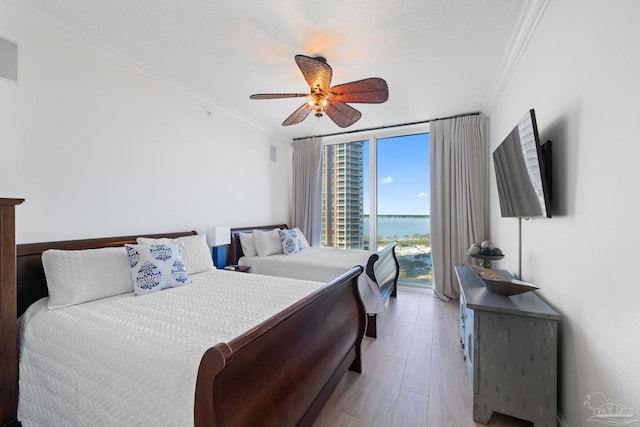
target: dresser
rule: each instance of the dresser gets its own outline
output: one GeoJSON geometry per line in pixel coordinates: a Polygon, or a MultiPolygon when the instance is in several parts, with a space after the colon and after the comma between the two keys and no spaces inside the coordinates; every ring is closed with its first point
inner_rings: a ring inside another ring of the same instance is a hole
{"type": "MultiPolygon", "coordinates": [[[[559,314],[533,292],[508,297],[489,292],[481,279],[470,267],[456,266],[455,271],[461,287],[460,308],[460,334],[465,362],[473,393],[473,419],[478,422],[487,423],[494,411],[533,422],[535,427],[555,427],[557,408],[557,337],[559,314]]],[[[508,277],[512,277],[508,272],[497,270],[508,277]]]]}
{"type": "Polygon", "coordinates": [[[14,199],[0,198],[0,369],[0,426],[17,424],[17,360],[16,337],[16,257],[15,234],[15,206],[23,202],[23,199],[14,199]]]}

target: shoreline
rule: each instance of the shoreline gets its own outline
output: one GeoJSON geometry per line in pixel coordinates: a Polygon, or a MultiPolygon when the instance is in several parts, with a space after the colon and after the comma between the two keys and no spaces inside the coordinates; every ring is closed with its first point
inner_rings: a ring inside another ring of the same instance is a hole
{"type": "Polygon", "coordinates": [[[423,245],[414,245],[412,246],[396,246],[395,252],[397,256],[417,255],[422,254],[431,254],[431,247],[423,245]]]}
{"type": "MultiPolygon", "coordinates": [[[[380,214],[376,216],[378,217],[376,218],[430,218],[430,214],[380,214]]],[[[363,214],[363,218],[370,218],[370,214],[363,214]]]]}
{"type": "MultiPolygon", "coordinates": [[[[396,246],[395,251],[396,255],[399,256],[417,255],[424,254],[431,254],[431,247],[424,245],[414,245],[410,246],[396,246]]],[[[378,250],[380,250],[386,246],[384,245],[378,247],[378,250]]]]}

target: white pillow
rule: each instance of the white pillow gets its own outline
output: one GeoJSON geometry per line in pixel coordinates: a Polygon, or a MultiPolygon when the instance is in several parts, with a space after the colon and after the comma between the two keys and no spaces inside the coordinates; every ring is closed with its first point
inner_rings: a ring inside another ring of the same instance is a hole
{"type": "Polygon", "coordinates": [[[310,246],[307,240],[300,229],[297,227],[296,226],[293,230],[297,232],[297,235],[301,242],[303,250],[305,248],[309,248],[310,246]]]}
{"type": "Polygon", "coordinates": [[[49,294],[48,309],[55,309],[134,291],[127,254],[124,247],[105,248],[78,250],[61,250],[51,249],[42,253],[42,260],[49,294]]]}
{"type": "Polygon", "coordinates": [[[280,237],[278,232],[278,228],[267,231],[253,230],[253,241],[258,256],[262,257],[274,254],[283,253],[280,237]]]}
{"type": "Polygon", "coordinates": [[[187,274],[194,274],[215,269],[210,248],[207,243],[205,234],[201,235],[196,235],[180,237],[175,239],[163,238],[158,239],[154,238],[138,237],[136,240],[138,244],[148,245],[171,244],[179,244],[181,251],[181,255],[187,270],[187,274]]]}
{"type": "Polygon", "coordinates": [[[249,257],[253,257],[257,256],[257,254],[253,240],[253,233],[240,233],[238,234],[243,254],[249,257]]]}
{"type": "Polygon", "coordinates": [[[144,245],[135,245],[125,244],[130,265],[130,272],[134,285],[134,295],[137,296],[166,289],[180,286],[191,283],[191,279],[188,277],[184,263],[180,254],[180,247],[176,244],[144,245]]]}
{"type": "Polygon", "coordinates": [[[282,230],[278,230],[280,240],[283,252],[286,255],[290,255],[298,253],[303,250],[302,243],[295,229],[291,230],[284,229],[282,230]]]}

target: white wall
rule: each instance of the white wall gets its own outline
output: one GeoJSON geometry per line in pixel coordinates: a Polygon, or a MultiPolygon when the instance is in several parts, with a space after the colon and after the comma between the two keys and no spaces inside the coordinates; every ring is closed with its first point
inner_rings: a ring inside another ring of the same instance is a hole
{"type": "Polygon", "coordinates": [[[20,52],[19,83],[0,79],[0,197],[26,198],[25,203],[17,208],[17,243],[195,229],[199,230],[212,225],[246,226],[287,222],[289,217],[290,142],[223,111],[164,78],[132,66],[133,61],[123,60],[80,41],[39,29],[24,21],[9,19],[0,12],[0,36],[18,43],[20,52]],[[270,145],[277,146],[277,162],[270,161],[270,145]]]}
{"type": "MultiPolygon", "coordinates": [[[[535,108],[542,141],[553,140],[553,218],[523,221],[522,242],[522,277],[542,287],[540,294],[563,315],[560,330],[560,412],[570,427],[594,424],[585,420],[592,414],[583,404],[588,394],[599,392],[627,407],[640,409],[640,363],[638,331],[640,327],[640,285],[638,272],[640,193],[640,141],[637,128],[640,114],[640,2],[629,0],[616,2],[565,0],[549,4],[506,90],[491,115],[491,151],[497,146],[529,108],[535,108]]],[[[500,218],[495,179],[491,177],[491,239],[508,255],[496,266],[517,272],[518,219],[500,218]]]]}

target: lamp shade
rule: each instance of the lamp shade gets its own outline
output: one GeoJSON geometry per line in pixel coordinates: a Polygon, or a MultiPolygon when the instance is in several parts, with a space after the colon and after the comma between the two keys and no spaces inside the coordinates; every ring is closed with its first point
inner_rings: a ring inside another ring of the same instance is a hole
{"type": "Polygon", "coordinates": [[[230,226],[217,226],[213,227],[208,227],[206,231],[207,241],[209,246],[212,247],[227,245],[231,243],[230,230],[230,226]]]}

